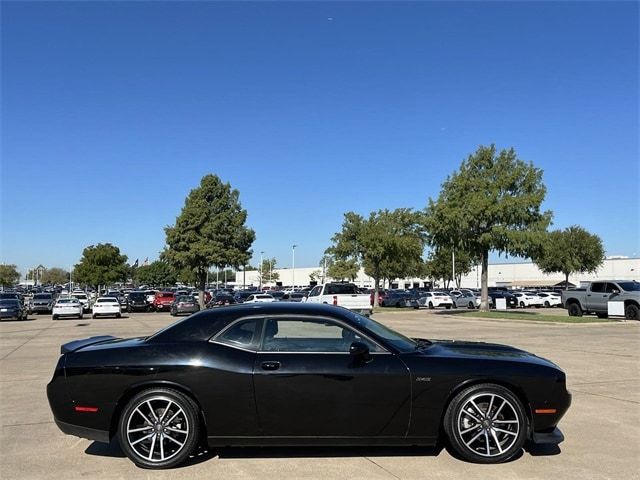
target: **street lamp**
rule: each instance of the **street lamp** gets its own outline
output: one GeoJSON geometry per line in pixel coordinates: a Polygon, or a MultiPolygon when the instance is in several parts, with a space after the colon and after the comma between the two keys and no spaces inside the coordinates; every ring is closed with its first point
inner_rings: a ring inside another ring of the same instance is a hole
{"type": "Polygon", "coordinates": [[[260,254],[260,278],[259,285],[261,291],[262,289],[263,271],[263,259],[264,251],[261,251],[260,254]]]}
{"type": "Polygon", "coordinates": [[[295,244],[293,245],[292,246],[292,290],[295,291],[295,248],[298,246],[295,244]]]}

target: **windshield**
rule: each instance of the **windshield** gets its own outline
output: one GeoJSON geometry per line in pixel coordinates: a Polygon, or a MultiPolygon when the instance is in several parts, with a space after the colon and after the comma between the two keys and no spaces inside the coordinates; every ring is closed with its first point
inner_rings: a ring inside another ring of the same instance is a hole
{"type": "Polygon", "coordinates": [[[619,282],[618,284],[623,290],[628,291],[640,291],[640,283],[635,281],[631,281],[627,282],[619,282]]]}
{"type": "Polygon", "coordinates": [[[352,313],[355,323],[360,327],[373,333],[391,345],[399,351],[405,353],[415,351],[418,346],[418,343],[411,339],[371,319],[356,313],[352,313]]]}
{"type": "Polygon", "coordinates": [[[19,305],[19,301],[14,299],[0,299],[0,305],[4,307],[18,307],[19,305]]]}
{"type": "Polygon", "coordinates": [[[50,294],[37,294],[34,296],[34,300],[49,300],[52,298],[50,294]]]}
{"type": "Polygon", "coordinates": [[[146,295],[144,293],[140,292],[134,292],[129,294],[129,298],[133,300],[144,300],[146,299],[146,295]]]}

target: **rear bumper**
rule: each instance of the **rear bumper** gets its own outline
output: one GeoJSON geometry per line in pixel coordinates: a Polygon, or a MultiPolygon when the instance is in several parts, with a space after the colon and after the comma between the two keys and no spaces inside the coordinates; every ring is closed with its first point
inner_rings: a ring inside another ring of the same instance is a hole
{"type": "Polygon", "coordinates": [[[536,444],[558,444],[564,441],[564,436],[560,430],[556,426],[552,431],[548,432],[532,432],[532,442],[536,444]]]}
{"type": "Polygon", "coordinates": [[[66,423],[54,418],[56,424],[63,433],[100,442],[106,443],[110,443],[110,435],[108,431],[99,430],[66,423]]]}

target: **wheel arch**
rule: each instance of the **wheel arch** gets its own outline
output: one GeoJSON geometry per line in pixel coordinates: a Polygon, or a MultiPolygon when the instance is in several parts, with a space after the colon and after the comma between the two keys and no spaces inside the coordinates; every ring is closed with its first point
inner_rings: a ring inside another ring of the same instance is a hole
{"type": "Polygon", "coordinates": [[[203,409],[201,404],[196,396],[190,388],[186,386],[176,382],[165,380],[150,380],[138,384],[132,385],[119,397],[111,419],[109,431],[109,438],[111,439],[116,435],[121,414],[128,403],[134,396],[142,391],[153,388],[169,388],[177,391],[187,396],[194,401],[198,408],[198,416],[202,427],[201,431],[205,438],[207,434],[207,427],[203,409]]]}
{"type": "Polygon", "coordinates": [[[445,438],[444,431],[444,419],[448,409],[453,399],[462,391],[475,385],[486,384],[493,384],[501,386],[507,389],[511,392],[519,399],[523,406],[527,417],[527,438],[530,438],[532,430],[532,413],[530,403],[524,391],[515,384],[505,380],[488,377],[476,378],[463,381],[452,388],[443,405],[443,409],[441,415],[439,427],[439,434],[440,438],[445,438]]]}

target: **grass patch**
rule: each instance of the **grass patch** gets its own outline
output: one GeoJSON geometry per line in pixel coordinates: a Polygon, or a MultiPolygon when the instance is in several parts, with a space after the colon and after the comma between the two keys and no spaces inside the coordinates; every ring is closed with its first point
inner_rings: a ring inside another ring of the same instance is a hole
{"type": "Polygon", "coordinates": [[[602,319],[595,316],[572,317],[567,315],[551,315],[535,313],[527,313],[523,312],[519,313],[505,312],[499,312],[495,311],[489,312],[478,312],[471,311],[460,314],[463,316],[470,317],[497,319],[520,320],[558,323],[591,323],[616,321],[611,319],[602,319]]]}

